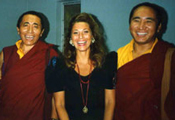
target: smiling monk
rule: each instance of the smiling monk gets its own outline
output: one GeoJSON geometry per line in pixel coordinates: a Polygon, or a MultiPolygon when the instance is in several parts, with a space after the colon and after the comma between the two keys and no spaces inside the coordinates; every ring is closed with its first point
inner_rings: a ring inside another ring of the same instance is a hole
{"type": "Polygon", "coordinates": [[[43,19],[40,13],[33,11],[28,11],[21,15],[17,23],[17,30],[19,35],[21,39],[17,41],[15,45],[8,47],[4,47],[0,55],[0,61],[1,75],[0,82],[1,80],[0,89],[0,120],[44,120],[44,113],[45,95],[44,97],[45,89],[45,75],[44,75],[47,62],[47,58],[48,59],[54,56],[57,56],[57,52],[51,47],[54,45],[47,44],[40,40],[40,38],[44,31],[45,27],[43,23],[43,19]]]}
{"type": "MultiPolygon", "coordinates": [[[[163,75],[164,67],[165,54],[168,49],[172,47],[172,45],[161,40],[159,40],[157,36],[161,29],[162,25],[162,12],[160,11],[160,7],[154,4],[145,2],[147,3],[142,3],[135,6],[130,13],[130,17],[129,21],[130,25],[129,29],[131,34],[133,38],[130,43],[123,47],[118,49],[118,70],[117,74],[116,95],[116,103],[115,120],[161,120],[161,84],[163,75]]],[[[175,78],[175,51],[172,58],[171,69],[171,73],[170,90],[167,97],[165,105],[165,110],[169,119],[175,120],[175,114],[174,116],[175,110],[175,78]]]]}

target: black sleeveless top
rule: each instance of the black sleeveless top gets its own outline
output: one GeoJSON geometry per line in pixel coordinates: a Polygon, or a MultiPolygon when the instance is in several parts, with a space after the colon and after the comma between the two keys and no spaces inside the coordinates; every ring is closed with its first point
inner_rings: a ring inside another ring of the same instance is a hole
{"type": "MultiPolygon", "coordinates": [[[[81,76],[81,79],[84,81],[90,80],[89,84],[88,97],[87,105],[88,111],[86,114],[82,112],[83,106],[84,108],[80,84],[79,74],[73,69],[66,67],[64,62],[63,59],[59,58],[54,58],[51,60],[49,65],[46,70],[46,85],[48,92],[52,93],[54,92],[65,91],[65,103],[66,109],[71,120],[102,120],[104,116],[104,101],[105,89],[114,89],[115,85],[115,78],[117,67],[117,53],[115,52],[110,52],[106,57],[104,64],[103,64],[102,68],[96,68],[90,73],[91,75],[89,79],[89,75],[87,76],[81,76]]],[[[82,84],[83,88],[84,99],[86,99],[87,88],[87,84],[82,84]]]]}

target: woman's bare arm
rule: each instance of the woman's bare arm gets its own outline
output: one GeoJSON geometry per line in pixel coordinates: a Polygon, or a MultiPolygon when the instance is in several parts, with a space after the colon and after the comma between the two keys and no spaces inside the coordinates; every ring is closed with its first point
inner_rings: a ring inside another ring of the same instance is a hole
{"type": "Polygon", "coordinates": [[[56,107],[57,114],[59,115],[60,120],[69,120],[69,117],[67,112],[65,108],[65,92],[63,91],[59,91],[61,92],[57,92],[53,93],[54,98],[54,102],[56,107]]]}
{"type": "Polygon", "coordinates": [[[113,119],[113,115],[115,106],[115,90],[113,89],[106,89],[105,92],[105,109],[104,120],[112,120],[113,119]]]}
{"type": "Polygon", "coordinates": [[[54,97],[52,97],[52,106],[51,117],[53,120],[55,120],[53,119],[58,120],[58,118],[59,118],[57,113],[56,108],[54,97]]]}

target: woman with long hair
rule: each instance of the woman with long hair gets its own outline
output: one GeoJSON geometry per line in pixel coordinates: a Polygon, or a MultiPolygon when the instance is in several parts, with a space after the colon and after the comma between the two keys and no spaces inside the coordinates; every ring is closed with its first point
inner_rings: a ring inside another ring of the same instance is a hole
{"type": "Polygon", "coordinates": [[[47,88],[49,92],[53,93],[56,111],[58,115],[61,120],[103,120],[112,120],[115,103],[115,92],[114,87],[115,75],[117,67],[117,56],[116,52],[106,53],[103,45],[103,38],[100,32],[99,27],[97,23],[91,15],[86,13],[80,13],[71,19],[69,26],[68,32],[65,38],[64,43],[63,57],[53,58],[47,70],[48,72],[52,67],[52,74],[46,82],[47,88]]]}

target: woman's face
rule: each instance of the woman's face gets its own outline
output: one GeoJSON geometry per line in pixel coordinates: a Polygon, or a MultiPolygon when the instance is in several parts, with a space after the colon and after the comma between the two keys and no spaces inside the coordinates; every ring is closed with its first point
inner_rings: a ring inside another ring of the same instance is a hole
{"type": "Polygon", "coordinates": [[[90,47],[92,39],[93,38],[91,30],[89,24],[85,22],[78,22],[74,24],[72,28],[71,36],[72,42],[74,45],[76,49],[76,51],[84,52],[85,51],[90,51],[90,47]]]}

